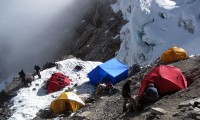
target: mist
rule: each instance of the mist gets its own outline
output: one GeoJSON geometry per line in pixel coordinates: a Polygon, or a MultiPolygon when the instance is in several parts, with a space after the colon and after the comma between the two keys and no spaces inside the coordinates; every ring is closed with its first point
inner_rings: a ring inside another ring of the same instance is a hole
{"type": "Polygon", "coordinates": [[[72,31],[74,25],[82,20],[84,13],[90,5],[90,0],[0,0],[0,81],[4,81],[10,77],[17,75],[19,71],[23,68],[25,72],[29,72],[33,71],[33,67],[35,64],[40,66],[45,64],[46,62],[55,60],[62,48],[67,46],[73,44],[73,41],[67,41],[71,36],[70,31],[72,31]]]}

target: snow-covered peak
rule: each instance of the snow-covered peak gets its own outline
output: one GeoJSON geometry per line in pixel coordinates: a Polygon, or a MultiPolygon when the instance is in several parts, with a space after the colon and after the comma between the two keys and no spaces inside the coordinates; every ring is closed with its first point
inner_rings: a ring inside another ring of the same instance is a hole
{"type": "Polygon", "coordinates": [[[197,46],[199,42],[200,36],[199,38],[200,32],[199,34],[200,22],[200,12],[199,7],[200,1],[196,0],[133,0],[118,0],[115,4],[111,5],[115,13],[116,12],[121,11],[125,20],[130,21],[125,25],[123,26],[120,32],[120,37],[123,42],[122,43],[120,49],[117,53],[117,58],[125,62],[130,65],[135,63],[146,64],[150,63],[159,57],[166,50],[171,47],[176,46],[184,48],[189,54],[199,54],[200,48],[197,46]]]}

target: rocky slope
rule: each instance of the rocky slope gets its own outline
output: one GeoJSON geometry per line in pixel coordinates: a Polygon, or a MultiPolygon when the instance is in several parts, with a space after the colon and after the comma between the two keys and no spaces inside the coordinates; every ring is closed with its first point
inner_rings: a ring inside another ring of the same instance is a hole
{"type": "MultiPolygon", "coordinates": [[[[80,110],[71,118],[69,119],[88,119],[92,120],[97,119],[123,119],[146,120],[155,120],[159,119],[166,120],[177,120],[184,119],[182,120],[191,119],[189,120],[196,119],[194,120],[199,119],[200,113],[200,109],[198,105],[199,104],[200,90],[199,85],[200,87],[200,77],[199,75],[200,71],[199,66],[200,60],[200,56],[196,56],[188,60],[177,62],[169,65],[173,65],[181,69],[187,79],[188,80],[193,81],[189,87],[188,88],[170,95],[167,95],[162,98],[155,103],[154,103],[150,105],[146,106],[144,110],[140,112],[132,112],[122,113],[122,106],[123,100],[121,96],[121,90],[122,86],[126,80],[115,86],[118,90],[119,91],[115,94],[110,96],[105,95],[103,96],[97,96],[93,98],[95,98],[95,102],[89,103],[84,108],[80,110]],[[150,108],[152,107],[156,107],[164,109],[164,110],[168,112],[162,115],[158,114],[154,114],[150,108]],[[187,100],[191,100],[190,103],[186,102],[187,100]],[[196,107],[194,103],[194,102],[196,101],[196,107]]],[[[135,75],[140,79],[135,79],[135,77],[133,76],[127,79],[127,80],[130,79],[134,80],[136,84],[133,87],[134,90],[133,95],[137,95],[139,84],[142,78],[153,68],[158,64],[152,64],[151,66],[145,67],[138,73],[135,75]]]]}
{"type": "Polygon", "coordinates": [[[84,20],[77,24],[76,29],[74,33],[71,41],[74,41],[74,46],[71,46],[71,48],[66,48],[61,54],[61,55],[60,59],[64,59],[66,56],[70,54],[78,58],[81,58],[82,60],[101,61],[103,62],[108,60],[109,59],[114,57],[116,52],[119,48],[121,42],[119,36],[119,32],[122,26],[127,22],[123,20],[123,19],[120,13],[116,14],[115,14],[110,6],[110,4],[115,2],[115,0],[96,0],[88,11],[84,17],[84,20]]]}
{"type": "Polygon", "coordinates": [[[137,95],[141,80],[145,77],[145,75],[159,64],[155,62],[148,66],[142,68],[142,70],[133,76],[132,76],[121,82],[115,86],[116,91],[115,94],[109,95],[92,95],[90,99],[86,101],[86,106],[79,110],[72,116],[66,115],[68,114],[64,114],[57,116],[52,116],[52,114],[46,114],[49,111],[43,111],[43,116],[40,111],[40,116],[36,117],[35,120],[42,119],[49,119],[58,118],[62,120],[69,119],[78,120],[82,119],[89,120],[96,120],[113,119],[138,120],[159,120],[157,119],[166,120],[198,120],[200,115],[200,106],[199,108],[200,100],[200,72],[199,66],[200,62],[200,56],[196,56],[190,58],[190,59],[169,64],[177,67],[181,69],[187,80],[192,82],[187,89],[182,90],[173,94],[167,95],[161,98],[156,102],[145,106],[145,109],[142,111],[138,111],[132,112],[122,113],[122,109],[123,99],[121,93],[122,85],[129,79],[133,80],[135,84],[132,86],[133,90],[133,95],[137,95]],[[151,109],[153,108],[159,108],[164,110],[164,112],[156,112],[151,109]]]}

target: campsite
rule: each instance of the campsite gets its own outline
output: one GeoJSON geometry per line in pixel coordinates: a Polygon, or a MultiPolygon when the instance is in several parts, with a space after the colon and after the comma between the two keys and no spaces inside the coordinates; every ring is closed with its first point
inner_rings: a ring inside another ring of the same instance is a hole
{"type": "MultiPolygon", "coordinates": [[[[192,104],[190,105],[185,101],[191,100],[191,103],[198,99],[200,94],[199,92],[198,92],[200,88],[198,87],[200,86],[199,81],[200,80],[199,73],[200,73],[199,68],[200,57],[198,55],[187,60],[176,62],[169,65],[171,65],[175,66],[181,69],[187,79],[193,80],[193,83],[187,88],[178,92],[172,94],[166,95],[156,102],[148,106],[141,112],[129,112],[125,114],[122,113],[122,102],[123,100],[120,92],[111,96],[104,96],[97,98],[95,103],[90,104],[79,111],[71,118],[76,119],[105,119],[109,118],[114,119],[121,119],[148,120],[160,120],[158,119],[165,120],[196,119],[198,115],[198,111],[196,111],[197,107],[192,108],[192,104]],[[150,110],[151,107],[156,107],[161,108],[167,111],[167,113],[163,114],[157,113],[150,110]],[[184,102],[186,104],[182,105],[181,104],[179,104],[184,102]]],[[[141,79],[148,73],[157,65],[156,62],[151,64],[151,65],[144,68],[138,73],[135,75],[140,79],[136,80],[133,76],[127,79],[132,79],[136,81],[133,87],[134,89],[133,94],[137,94],[138,92],[141,79]]],[[[117,89],[121,90],[122,86],[125,81],[120,82],[122,83],[116,85],[117,89]]]]}
{"type": "Polygon", "coordinates": [[[94,0],[87,0],[88,2],[80,0],[71,0],[75,3],[64,0],[61,3],[55,0],[33,1],[26,2],[22,0],[21,2],[2,4],[2,11],[0,15],[5,12],[5,16],[0,20],[0,25],[8,29],[1,30],[0,39],[7,42],[2,42],[0,49],[2,56],[0,64],[0,78],[6,76],[0,84],[0,120],[200,120],[200,62],[199,47],[200,23],[199,0],[94,0]],[[11,24],[13,21],[8,21],[11,26],[7,26],[7,20],[3,18],[19,18],[19,24],[11,24]],[[34,74],[33,69],[35,64],[41,66],[40,74],[34,74]],[[19,72],[25,70],[26,76],[19,76],[19,72]],[[13,9],[7,12],[10,5],[13,9]],[[30,18],[27,22],[23,17],[30,18]],[[10,31],[15,35],[6,33],[10,31]],[[44,19],[37,19],[37,16],[38,16],[44,19]],[[24,83],[26,79],[28,84],[24,83]],[[16,40],[17,44],[12,41],[16,40]]]}
{"type": "MultiPolygon", "coordinates": [[[[185,101],[189,100],[193,101],[198,100],[199,92],[197,92],[199,89],[199,73],[200,73],[198,65],[200,61],[200,56],[194,56],[186,60],[171,63],[170,66],[179,68],[182,72],[186,79],[192,81],[190,85],[186,88],[182,90],[165,95],[156,102],[152,104],[145,106],[144,110],[139,112],[135,111],[136,112],[130,112],[122,113],[122,107],[123,99],[121,95],[121,90],[124,83],[129,79],[134,81],[133,86],[132,84],[133,91],[132,95],[137,95],[140,88],[141,82],[145,77],[149,73],[154,69],[158,68],[159,61],[154,61],[151,65],[144,67],[137,73],[133,76],[128,77],[128,78],[123,80],[114,86],[118,91],[111,95],[96,95],[94,94],[87,99],[84,99],[85,105],[78,110],[71,116],[68,114],[53,115],[52,112],[50,115],[48,109],[44,109],[39,111],[38,116],[34,118],[35,120],[42,119],[51,119],[55,118],[64,119],[106,119],[108,118],[113,119],[133,119],[140,120],[145,118],[146,119],[154,120],[159,119],[170,119],[177,120],[189,118],[195,118],[199,115],[196,112],[197,107],[192,108],[191,103],[182,105],[185,101]],[[152,111],[152,108],[160,108],[168,112],[165,113],[155,113],[155,111],[152,111]]],[[[2,111],[10,111],[5,106],[2,111]]],[[[58,97],[58,99],[62,99],[62,97],[58,97]]],[[[4,112],[1,113],[6,115],[4,112]]]]}

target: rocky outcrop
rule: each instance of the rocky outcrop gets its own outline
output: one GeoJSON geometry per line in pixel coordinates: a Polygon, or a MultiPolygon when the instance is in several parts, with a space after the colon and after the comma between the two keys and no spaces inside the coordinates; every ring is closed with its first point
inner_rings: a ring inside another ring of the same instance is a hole
{"type": "MultiPolygon", "coordinates": [[[[115,57],[115,53],[119,50],[121,42],[120,41],[119,32],[121,28],[125,23],[120,13],[115,14],[110,6],[110,4],[111,4],[115,2],[115,0],[96,0],[88,11],[84,17],[84,21],[83,19],[76,27],[76,29],[73,35],[74,46],[71,46],[71,48],[66,48],[66,49],[62,54],[61,56],[65,56],[71,54],[74,56],[83,60],[100,61],[106,61],[111,58],[115,57]]],[[[62,57],[59,58],[62,59],[62,57]]]]}

